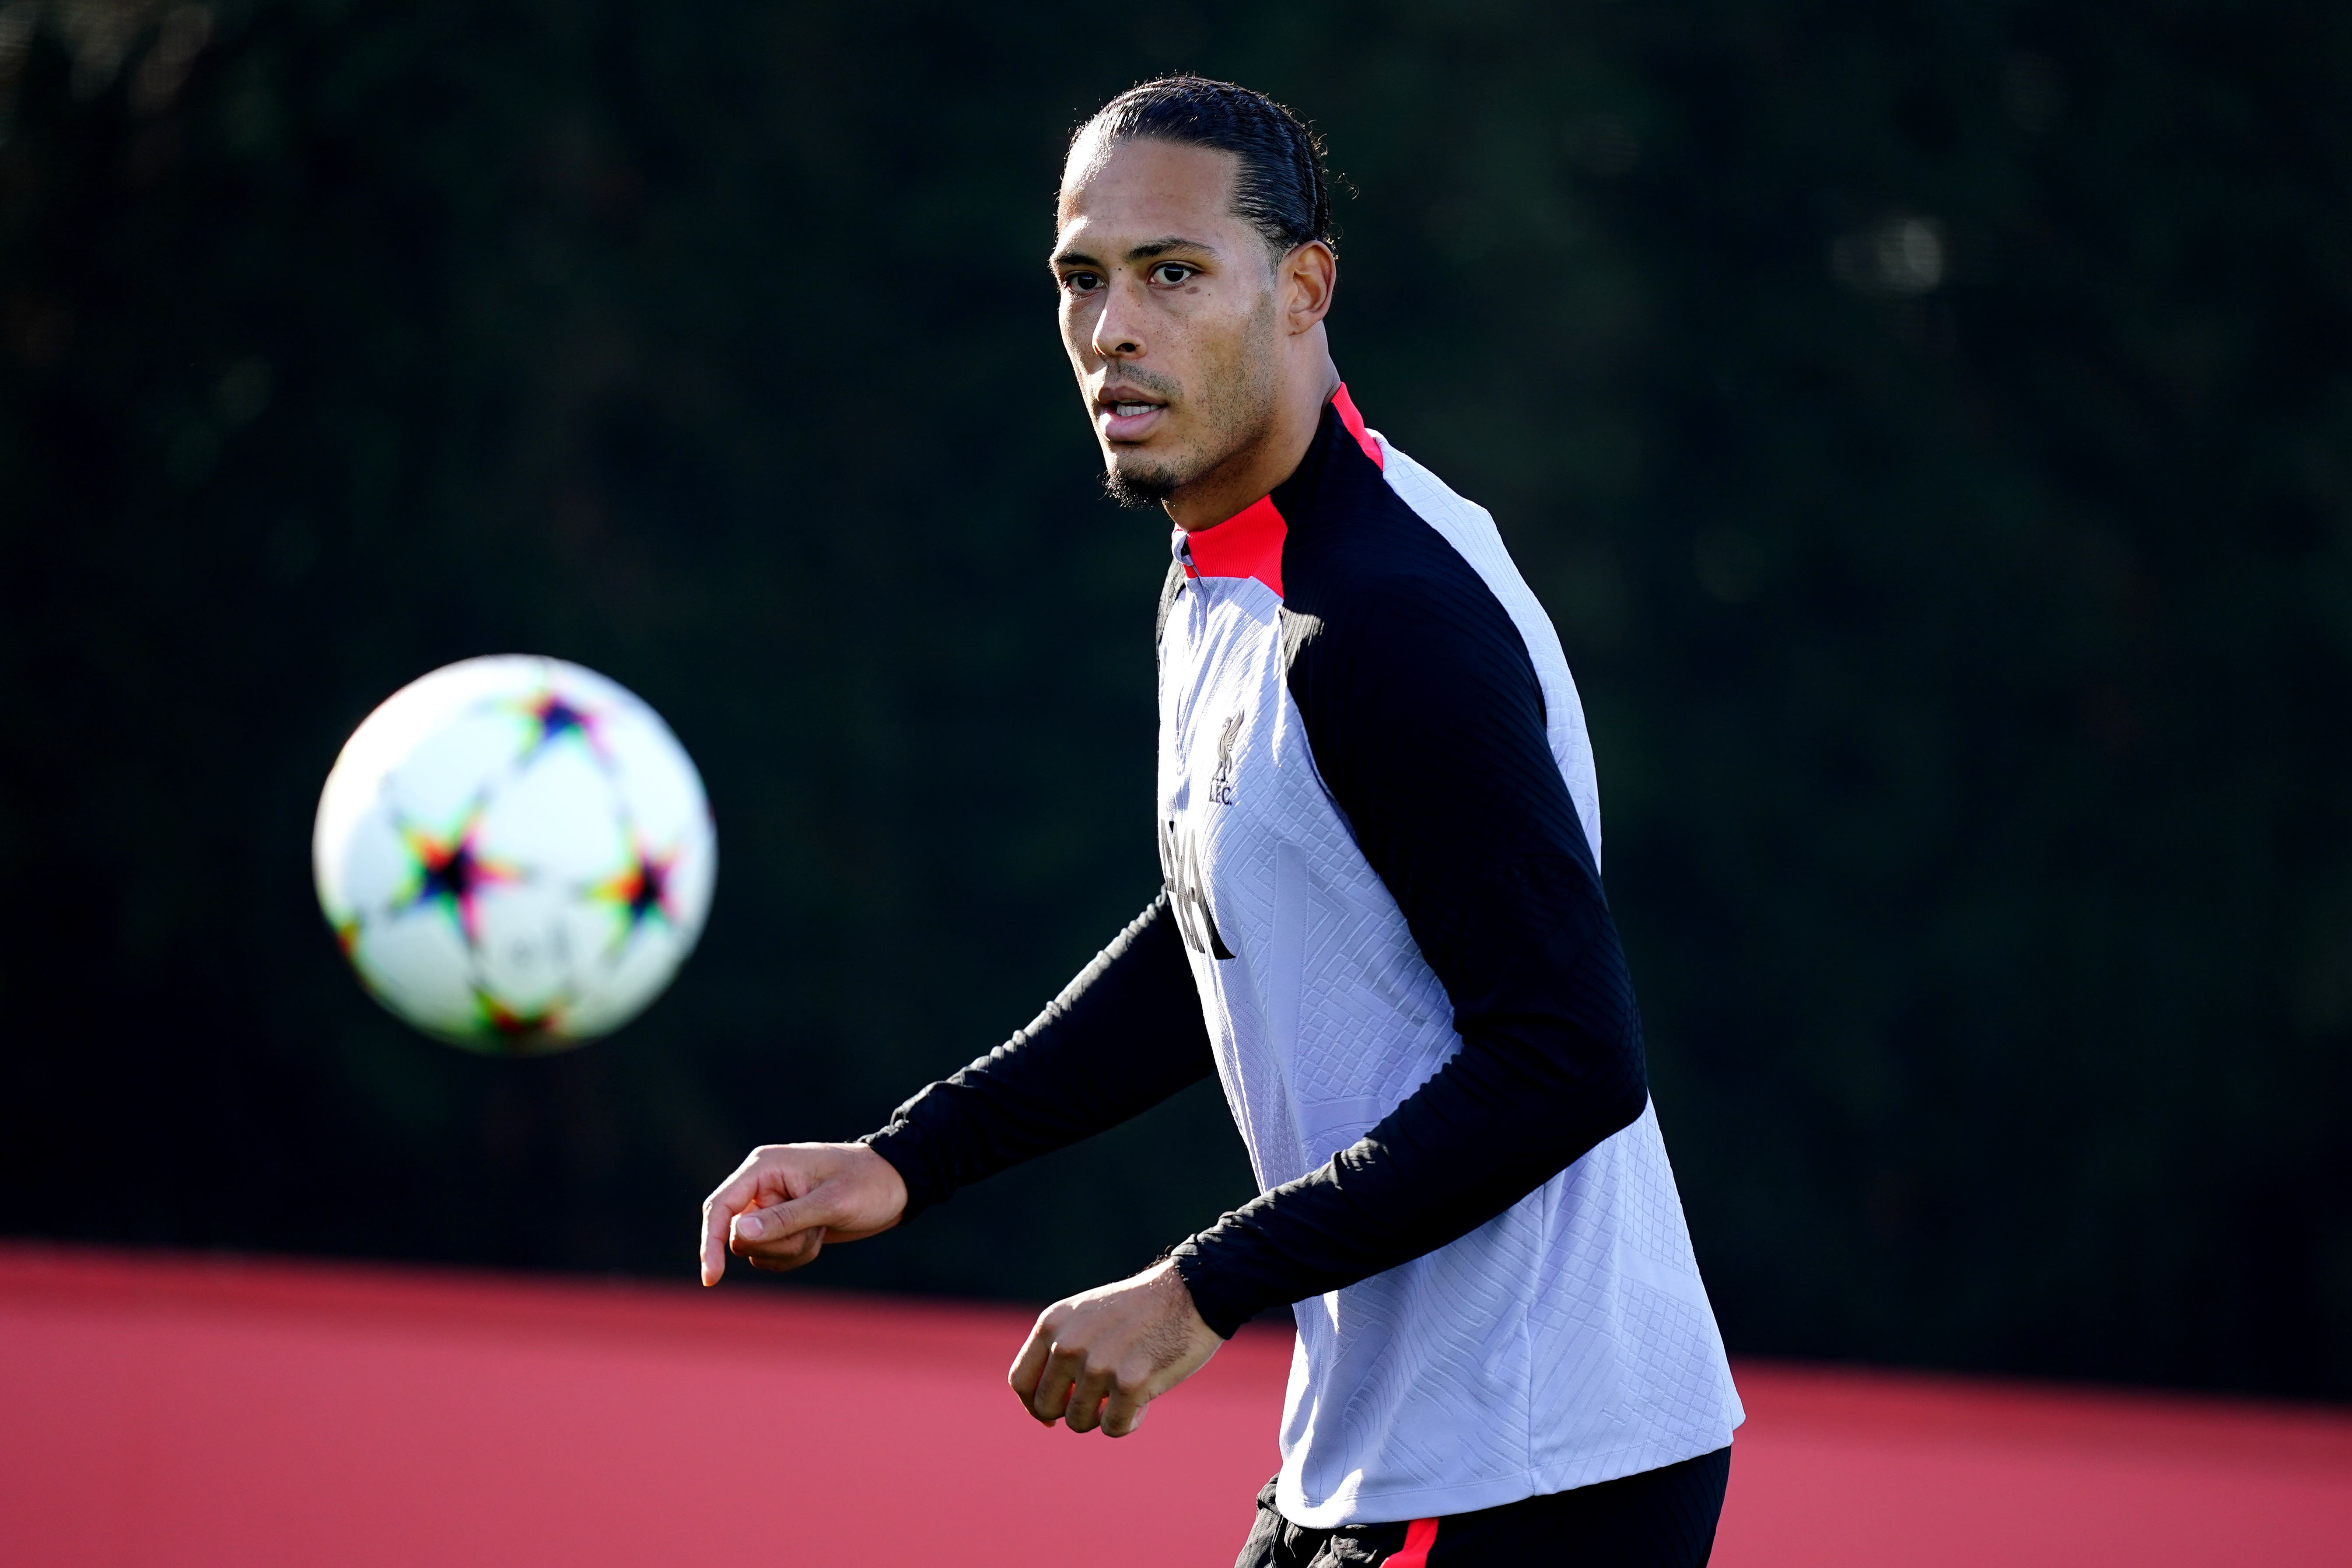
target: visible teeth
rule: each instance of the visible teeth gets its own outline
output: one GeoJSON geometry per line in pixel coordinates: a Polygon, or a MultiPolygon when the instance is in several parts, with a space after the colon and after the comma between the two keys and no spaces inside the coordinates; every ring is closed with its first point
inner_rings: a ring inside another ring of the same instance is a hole
{"type": "Polygon", "coordinates": [[[1154,405],[1144,403],[1115,403],[1112,406],[1114,414],[1118,416],[1135,416],[1150,411],[1154,405]]]}

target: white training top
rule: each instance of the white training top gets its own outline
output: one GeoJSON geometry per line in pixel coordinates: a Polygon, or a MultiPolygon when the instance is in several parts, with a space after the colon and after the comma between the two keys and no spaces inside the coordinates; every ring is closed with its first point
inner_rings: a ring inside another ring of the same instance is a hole
{"type": "MultiPolygon", "coordinates": [[[[1413,1260],[1295,1307],[1298,1335],[1281,1432],[1277,1505],[1286,1520],[1313,1528],[1464,1512],[1643,1471],[1722,1448],[1742,1416],[1653,1107],[1489,1223],[1413,1260]]],[[[1160,643],[1159,816],[1169,882],[1224,1089],[1261,1184],[1269,1189],[1314,1171],[1382,1120],[1461,1048],[1448,996],[1319,775],[1286,677],[1281,513],[1269,501],[1176,546],[1188,579],[1169,607],[1160,643]]],[[[1356,420],[1342,393],[1349,429],[1393,496],[1465,561],[1517,626],[1541,683],[1548,738],[1597,864],[1601,841],[1595,772],[1578,695],[1554,628],[1511,560],[1489,516],[1356,420]]]]}

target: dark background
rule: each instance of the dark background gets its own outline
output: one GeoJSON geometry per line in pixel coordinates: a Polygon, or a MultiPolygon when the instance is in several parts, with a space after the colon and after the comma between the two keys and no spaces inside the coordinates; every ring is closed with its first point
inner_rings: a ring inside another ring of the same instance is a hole
{"type": "MultiPolygon", "coordinates": [[[[995,8],[946,4],[16,4],[0,31],[0,1233],[685,1277],[698,1199],[756,1140],[849,1136],[1021,1022],[1151,893],[1150,630],[1164,527],[1109,506],[1051,324],[1049,201],[1070,125],[1139,77],[1186,66],[1262,86],[1318,122],[1348,182],[1335,351],[1369,419],[1493,510],[1566,640],[1597,736],[1613,897],[1645,1002],[1656,1094],[1725,1331],[1736,1350],[2352,1396],[2352,13],[2332,5],[1491,3],[995,8]],[[340,963],[308,886],[310,813],[341,738],[394,687],[464,655],[558,653],[620,678],[668,716],[712,788],[723,868],[709,937],[667,998],[622,1036],[552,1060],[476,1059],[415,1037],[369,1003],[340,963]]],[[[1045,1299],[1137,1268],[1249,1187],[1222,1104],[1204,1088],[1118,1132],[972,1192],[900,1235],[828,1255],[812,1282],[1045,1299]]]]}

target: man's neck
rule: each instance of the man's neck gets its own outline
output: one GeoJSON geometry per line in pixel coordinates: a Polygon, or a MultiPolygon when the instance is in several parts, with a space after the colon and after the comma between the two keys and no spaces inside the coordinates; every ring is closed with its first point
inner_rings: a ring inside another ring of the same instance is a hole
{"type": "Polygon", "coordinates": [[[1281,395],[1263,437],[1167,500],[1163,508],[1177,526],[1189,531],[1214,527],[1262,499],[1294,473],[1314,442],[1325,405],[1341,382],[1327,352],[1313,374],[1298,376],[1281,395]]]}

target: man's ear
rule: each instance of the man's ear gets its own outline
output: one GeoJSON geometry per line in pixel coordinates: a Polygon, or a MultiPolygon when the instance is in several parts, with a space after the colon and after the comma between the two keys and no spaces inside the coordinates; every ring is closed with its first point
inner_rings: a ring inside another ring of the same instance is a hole
{"type": "Polygon", "coordinates": [[[1294,248],[1281,260],[1279,275],[1285,296],[1286,325],[1292,335],[1307,331],[1322,321],[1329,310],[1336,288],[1337,264],[1335,254],[1327,242],[1313,239],[1294,248]]]}

